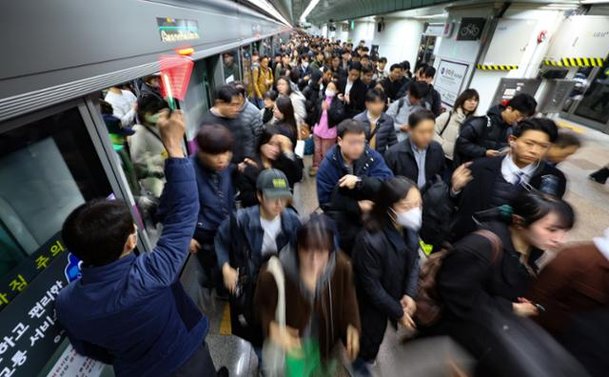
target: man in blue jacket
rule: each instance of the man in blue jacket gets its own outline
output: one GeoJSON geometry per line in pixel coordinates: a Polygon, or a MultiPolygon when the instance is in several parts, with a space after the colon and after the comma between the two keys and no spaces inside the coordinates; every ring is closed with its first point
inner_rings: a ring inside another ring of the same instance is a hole
{"type": "Polygon", "coordinates": [[[205,340],[208,329],[208,321],[185,292],[178,279],[188,254],[188,246],[194,231],[199,207],[193,164],[184,155],[182,144],[185,129],[181,112],[173,112],[170,117],[165,110],[160,116],[157,124],[169,157],[166,161],[165,174],[167,181],[159,210],[164,214],[163,231],[156,247],[149,253],[133,254],[137,241],[137,230],[127,205],[123,201],[95,200],[81,205],[70,214],[63,225],[62,236],[70,251],[83,262],[82,277],[73,282],[60,292],[56,303],[57,319],[65,329],[72,344],[78,353],[114,366],[116,376],[211,376],[216,374],[205,340]]]}
{"type": "Polygon", "coordinates": [[[366,141],[366,128],[361,122],[351,119],[346,119],[338,125],[338,139],[337,144],[326,155],[320,166],[317,176],[317,191],[320,207],[331,217],[336,221],[340,238],[339,243],[342,249],[349,254],[356,234],[361,226],[361,215],[371,209],[372,202],[381,186],[381,182],[393,176],[380,153],[371,148],[366,141]]]}

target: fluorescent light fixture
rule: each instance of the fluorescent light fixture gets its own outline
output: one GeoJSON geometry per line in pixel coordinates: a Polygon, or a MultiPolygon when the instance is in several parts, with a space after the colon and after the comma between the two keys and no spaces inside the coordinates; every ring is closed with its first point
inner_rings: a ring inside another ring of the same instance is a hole
{"type": "Polygon", "coordinates": [[[321,0],[311,0],[300,17],[300,21],[303,22],[304,22],[306,21],[306,17],[310,14],[313,9],[317,6],[320,1],[321,0]]]}
{"type": "Polygon", "coordinates": [[[419,16],[415,16],[412,18],[419,19],[427,19],[440,18],[444,18],[448,17],[448,13],[437,13],[439,14],[425,15],[419,16]]]}
{"type": "Polygon", "coordinates": [[[248,2],[265,11],[282,22],[287,26],[291,26],[290,22],[285,19],[282,14],[278,12],[275,7],[270,4],[267,0],[248,0],[248,2]]]}

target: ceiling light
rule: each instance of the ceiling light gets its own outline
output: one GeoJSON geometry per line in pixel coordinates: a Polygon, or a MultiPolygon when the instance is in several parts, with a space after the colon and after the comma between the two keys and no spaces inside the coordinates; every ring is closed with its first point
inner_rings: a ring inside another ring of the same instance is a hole
{"type": "Polygon", "coordinates": [[[307,21],[306,20],[306,18],[310,13],[317,5],[320,1],[321,0],[311,0],[300,17],[300,21],[303,22],[307,21]]]}

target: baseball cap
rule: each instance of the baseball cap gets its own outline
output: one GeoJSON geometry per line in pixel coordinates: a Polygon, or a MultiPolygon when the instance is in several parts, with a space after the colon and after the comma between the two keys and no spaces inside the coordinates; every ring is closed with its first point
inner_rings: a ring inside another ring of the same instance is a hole
{"type": "Polygon", "coordinates": [[[273,198],[287,197],[291,199],[292,195],[286,175],[282,171],[275,169],[265,169],[258,175],[256,186],[258,191],[262,191],[264,197],[272,199],[273,198]]]}

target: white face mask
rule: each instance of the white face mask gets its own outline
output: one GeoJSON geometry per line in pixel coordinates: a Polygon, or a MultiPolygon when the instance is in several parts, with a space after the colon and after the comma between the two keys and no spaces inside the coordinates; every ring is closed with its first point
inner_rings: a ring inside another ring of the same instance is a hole
{"type": "Polygon", "coordinates": [[[326,89],[325,92],[325,96],[328,97],[332,97],[336,95],[335,91],[328,89],[326,89]]]}
{"type": "Polygon", "coordinates": [[[416,207],[403,212],[396,212],[396,220],[398,224],[408,229],[415,231],[419,231],[422,225],[422,210],[420,207],[416,207]]]}
{"type": "Polygon", "coordinates": [[[305,61],[303,61],[302,64],[303,67],[306,68],[308,67],[309,63],[305,61]]]}

